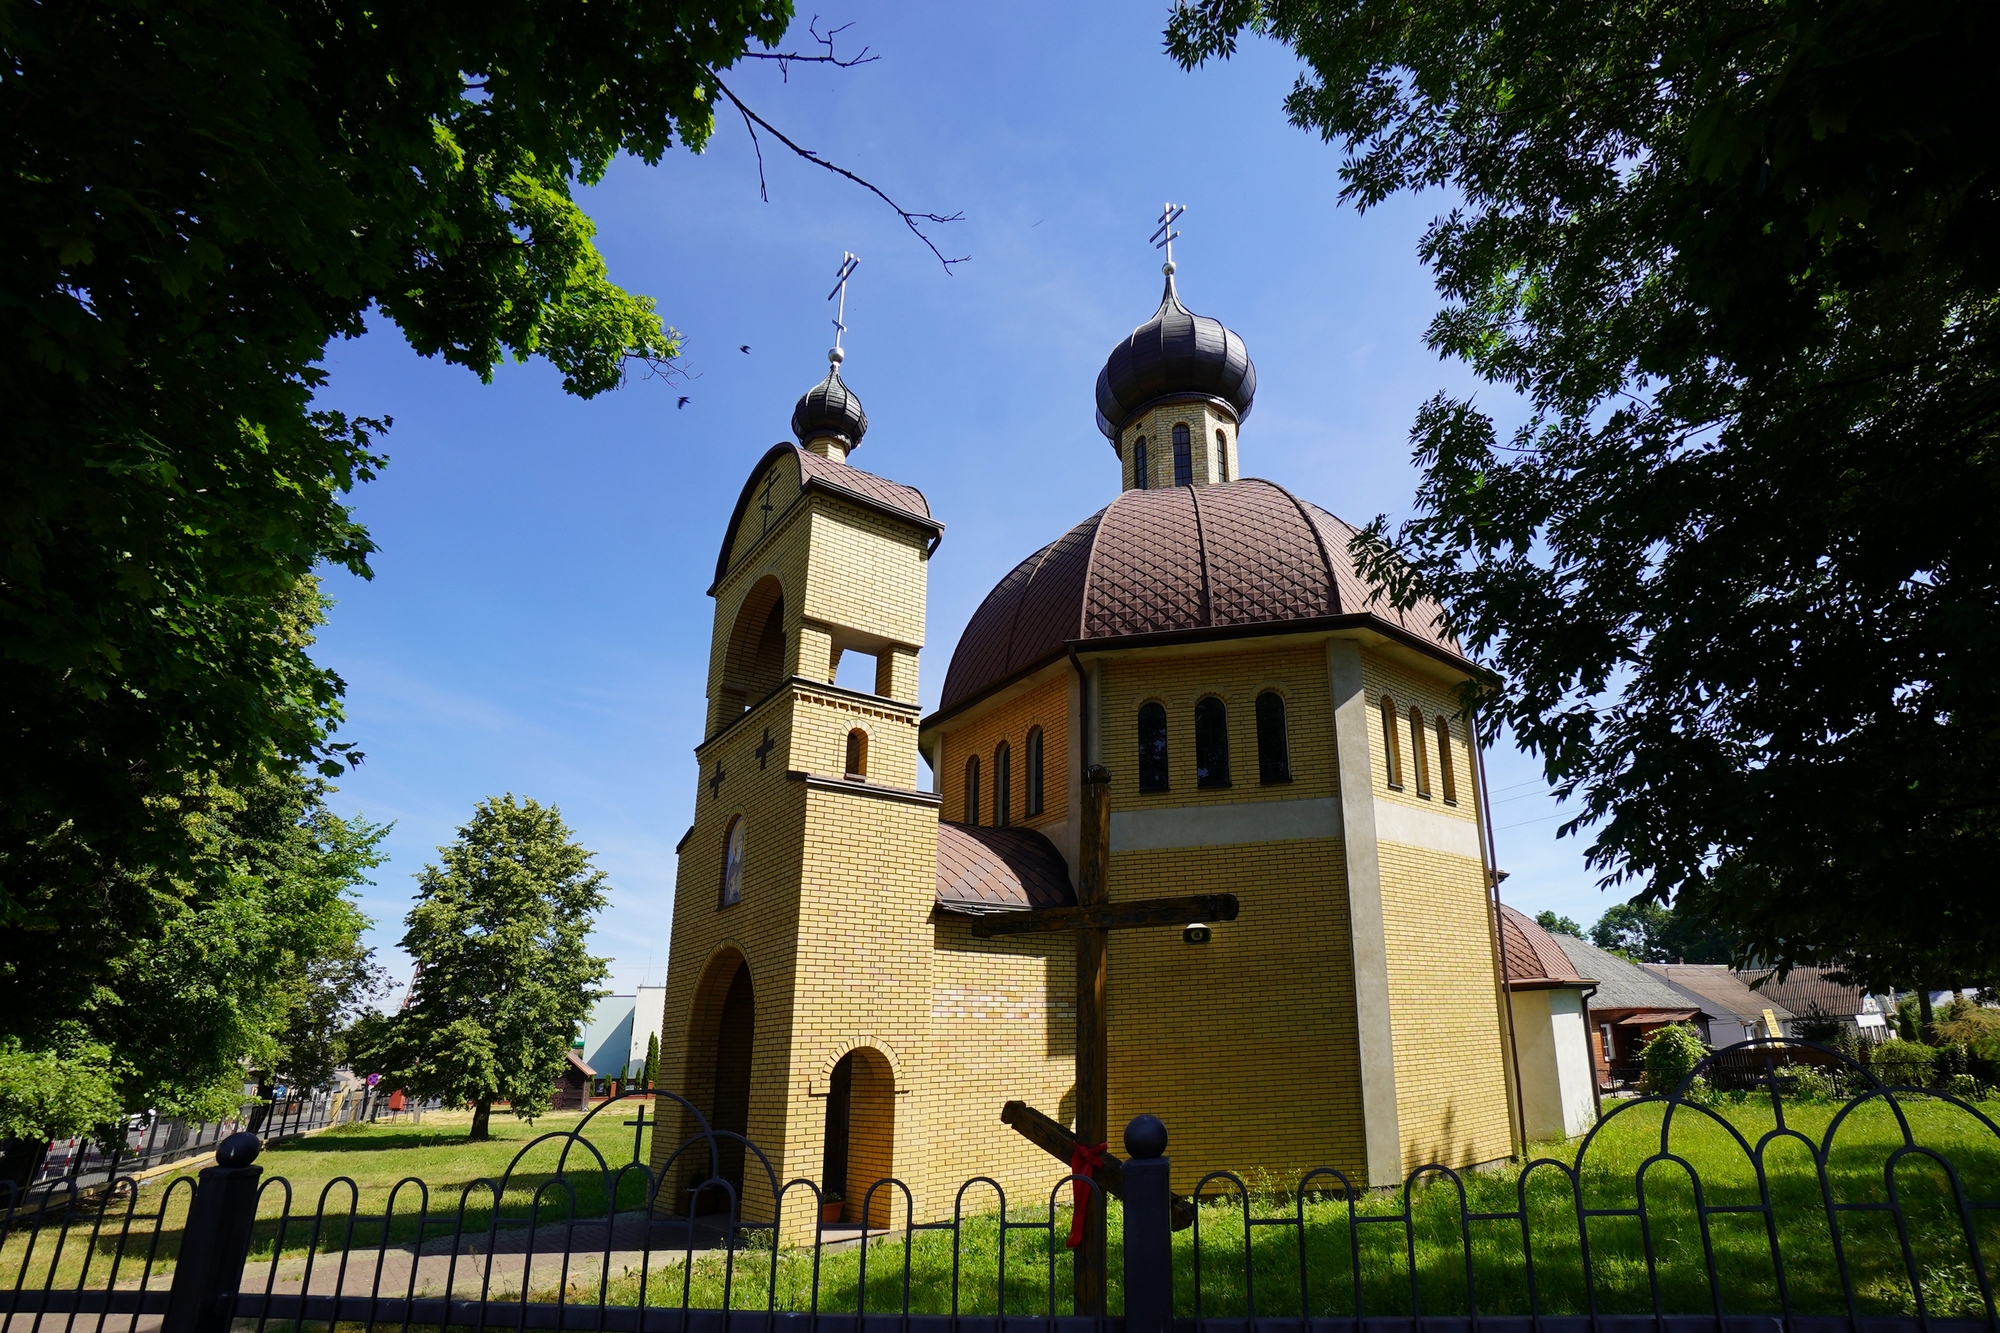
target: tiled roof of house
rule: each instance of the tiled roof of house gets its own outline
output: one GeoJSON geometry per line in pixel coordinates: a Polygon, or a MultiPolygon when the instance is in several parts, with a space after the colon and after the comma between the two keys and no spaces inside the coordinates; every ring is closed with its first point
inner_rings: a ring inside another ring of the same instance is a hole
{"type": "Polygon", "coordinates": [[[1660,976],[1715,1016],[1732,1018],[1739,1022],[1752,1023],[1760,1019],[1764,1009],[1770,1008],[1779,1019],[1793,1018],[1792,1011],[1768,996],[1752,992],[1742,978],[1726,966],[1719,964],[1670,964],[1646,964],[1648,971],[1660,976]]]}
{"type": "Polygon", "coordinates": [[[1585,985],[1589,984],[1557,943],[1554,937],[1534,920],[1512,907],[1502,904],[1500,910],[1507,979],[1511,987],[1532,988],[1560,985],[1585,985]]]}
{"type": "Polygon", "coordinates": [[[949,913],[973,915],[1075,905],[1076,899],[1063,858],[1046,837],[1036,830],[1016,827],[985,827],[939,822],[935,906],[949,913]]]}
{"type": "Polygon", "coordinates": [[[1270,481],[1249,479],[1218,485],[1125,491],[1111,504],[1023,561],[997,584],[971,618],[953,653],[939,706],[945,711],[1061,656],[1070,644],[1153,635],[1229,630],[1364,615],[1386,631],[1474,670],[1440,622],[1437,608],[1428,601],[1398,612],[1359,574],[1348,551],[1353,528],[1270,481]]]}
{"type": "Polygon", "coordinates": [[[1796,1016],[1803,1017],[1820,1014],[1830,1017],[1850,1019],[1862,1013],[1865,1006],[1865,994],[1860,988],[1832,980],[1827,969],[1816,967],[1799,967],[1791,970],[1782,982],[1768,971],[1740,971],[1736,974],[1745,984],[1755,986],[1751,994],[1763,996],[1796,1016]]]}
{"type": "Polygon", "coordinates": [[[1619,956],[1574,936],[1554,935],[1553,939],[1580,972],[1597,979],[1598,990],[1587,1002],[1593,1011],[1618,1010],[1652,1010],[1684,1013],[1691,1009],[1701,1011],[1701,1006],[1657,976],[1619,956]]]}

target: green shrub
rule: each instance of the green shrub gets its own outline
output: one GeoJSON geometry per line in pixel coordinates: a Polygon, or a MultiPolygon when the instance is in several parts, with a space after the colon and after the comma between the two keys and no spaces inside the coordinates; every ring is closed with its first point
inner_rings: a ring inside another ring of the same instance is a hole
{"type": "Polygon", "coordinates": [[[1937,1053],[1933,1048],[1911,1041],[1895,1039],[1877,1045],[1872,1052],[1870,1068],[1875,1077],[1885,1084],[1916,1087],[1927,1086],[1931,1080],[1937,1053]]]}
{"type": "Polygon", "coordinates": [[[1676,1023],[1663,1026],[1651,1034],[1641,1052],[1644,1071],[1639,1090],[1646,1095],[1666,1095],[1691,1074],[1698,1063],[1710,1053],[1693,1026],[1676,1023]]]}
{"type": "Polygon", "coordinates": [[[1971,1102],[1984,1099],[1990,1091],[1978,1078],[1971,1074],[1957,1074],[1941,1081],[1940,1090],[1962,1101],[1971,1102]]]}
{"type": "Polygon", "coordinates": [[[1789,1095],[1797,1101],[1823,1102],[1845,1099],[1847,1082],[1840,1071],[1812,1066],[1797,1067],[1790,1075],[1789,1095]]]}

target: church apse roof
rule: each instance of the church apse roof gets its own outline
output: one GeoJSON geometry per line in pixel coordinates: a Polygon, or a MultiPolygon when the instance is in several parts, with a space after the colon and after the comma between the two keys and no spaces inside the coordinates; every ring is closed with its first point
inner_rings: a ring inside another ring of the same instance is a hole
{"type": "Polygon", "coordinates": [[[1050,841],[1036,829],[1016,827],[984,827],[940,821],[937,846],[936,905],[939,910],[960,915],[979,915],[1075,905],[1076,899],[1063,858],[1050,841]]]}
{"type": "Polygon", "coordinates": [[[1125,490],[1116,500],[1022,562],[1000,581],[973,615],[951,658],[939,708],[947,712],[1061,656],[1069,647],[1152,636],[1198,636],[1362,618],[1385,633],[1475,672],[1429,602],[1399,612],[1357,572],[1347,548],[1355,529],[1269,480],[1249,479],[1213,486],[1125,490]]]}

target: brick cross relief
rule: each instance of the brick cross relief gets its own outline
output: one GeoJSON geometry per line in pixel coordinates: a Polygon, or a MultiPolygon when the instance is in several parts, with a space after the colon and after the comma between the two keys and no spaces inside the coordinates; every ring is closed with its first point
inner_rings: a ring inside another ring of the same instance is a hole
{"type": "Polygon", "coordinates": [[[720,794],[719,790],[727,775],[725,770],[719,760],[709,783],[712,797],[720,794]]]}
{"type": "Polygon", "coordinates": [[[759,507],[763,515],[763,531],[768,532],[770,519],[774,509],[771,499],[772,490],[777,479],[775,468],[767,478],[762,501],[759,507]]]}
{"type": "Polygon", "coordinates": [[[769,755],[776,747],[775,743],[770,734],[769,728],[766,726],[761,744],[755,748],[754,752],[758,757],[760,771],[765,768],[769,755]]]}

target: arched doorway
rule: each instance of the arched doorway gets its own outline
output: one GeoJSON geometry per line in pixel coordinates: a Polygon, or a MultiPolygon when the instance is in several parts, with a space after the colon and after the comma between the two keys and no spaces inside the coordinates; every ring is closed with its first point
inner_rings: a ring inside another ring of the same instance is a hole
{"type": "Polygon", "coordinates": [[[839,1220],[849,1225],[861,1225],[864,1203],[868,1209],[867,1226],[875,1228],[888,1227],[896,1192],[891,1187],[877,1190],[868,1198],[870,1188],[893,1173],[894,1127],[894,1073],[885,1056],[870,1047],[859,1047],[843,1056],[835,1066],[830,1079],[823,1156],[822,1190],[840,1192],[844,1200],[839,1220]]]}
{"type": "MultiPolygon", "coordinates": [[[[697,992],[690,1025],[690,1098],[702,1109],[712,1129],[747,1136],[755,1038],[755,995],[749,967],[742,954],[730,948],[711,960],[697,992]]],[[[731,1140],[717,1142],[717,1175],[731,1184],[741,1201],[746,1155],[743,1143],[731,1140]]],[[[684,1160],[684,1188],[692,1189],[710,1176],[710,1163],[705,1144],[692,1144],[684,1160]]],[[[729,1199],[722,1191],[713,1189],[687,1202],[697,1214],[725,1212],[729,1199]]]]}

